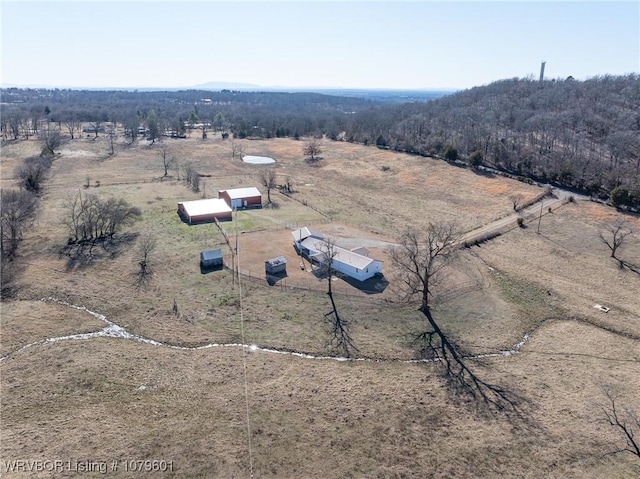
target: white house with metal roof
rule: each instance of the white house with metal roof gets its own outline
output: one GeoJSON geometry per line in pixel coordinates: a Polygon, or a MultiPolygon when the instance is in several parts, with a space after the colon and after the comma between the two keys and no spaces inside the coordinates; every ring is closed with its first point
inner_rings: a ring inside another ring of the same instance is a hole
{"type": "MultiPolygon", "coordinates": [[[[331,266],[334,270],[360,281],[364,281],[376,275],[382,273],[382,262],[368,256],[368,249],[361,247],[348,250],[334,245],[335,256],[333,258],[331,266]]],[[[294,246],[299,253],[306,257],[313,263],[320,264],[325,260],[326,254],[326,240],[323,234],[317,230],[305,227],[293,231],[294,246]]]]}

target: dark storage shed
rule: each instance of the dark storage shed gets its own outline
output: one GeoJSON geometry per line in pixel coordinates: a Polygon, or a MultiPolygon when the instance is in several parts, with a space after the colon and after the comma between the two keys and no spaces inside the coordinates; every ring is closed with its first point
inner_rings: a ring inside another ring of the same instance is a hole
{"type": "Polygon", "coordinates": [[[282,256],[265,261],[265,274],[273,274],[286,273],[286,267],[287,261],[285,257],[282,256]]]}
{"type": "Polygon", "coordinates": [[[200,254],[200,264],[202,268],[206,268],[223,267],[223,255],[221,249],[214,249],[216,250],[202,251],[200,254]]]}

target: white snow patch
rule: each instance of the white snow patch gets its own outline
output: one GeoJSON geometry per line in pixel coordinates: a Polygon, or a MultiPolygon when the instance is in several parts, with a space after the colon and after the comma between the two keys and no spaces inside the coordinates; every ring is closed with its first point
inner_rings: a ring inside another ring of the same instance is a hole
{"type": "Polygon", "coordinates": [[[99,156],[95,153],[90,151],[84,150],[75,150],[63,149],[58,151],[60,152],[59,153],[64,156],[69,157],[94,157],[99,156]]]}
{"type": "Polygon", "coordinates": [[[243,162],[251,164],[268,164],[275,163],[275,160],[273,158],[260,156],[253,156],[249,155],[243,157],[243,162]]]}

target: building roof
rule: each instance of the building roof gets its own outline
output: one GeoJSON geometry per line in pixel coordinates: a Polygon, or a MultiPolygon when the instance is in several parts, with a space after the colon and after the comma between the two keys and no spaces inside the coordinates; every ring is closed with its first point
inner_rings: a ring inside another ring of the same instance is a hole
{"type": "Polygon", "coordinates": [[[185,211],[190,217],[210,214],[231,213],[232,210],[223,199],[214,198],[212,199],[207,199],[179,202],[178,204],[183,206],[185,211]]]}
{"type": "MultiPolygon", "coordinates": [[[[344,264],[347,264],[359,269],[364,269],[377,260],[337,246],[334,246],[335,250],[334,260],[344,264]]],[[[302,246],[313,252],[310,256],[315,257],[319,260],[322,261],[326,247],[322,238],[310,236],[305,239],[301,242],[302,246]]]]}
{"type": "Polygon", "coordinates": [[[246,187],[244,188],[239,188],[223,190],[220,190],[219,193],[225,192],[228,194],[230,199],[240,199],[250,197],[262,196],[261,192],[255,187],[246,187]]]}
{"type": "Polygon", "coordinates": [[[324,239],[324,235],[319,231],[313,228],[308,227],[304,227],[296,230],[291,233],[295,241],[301,241],[309,237],[315,237],[320,239],[324,239]]]}
{"type": "Polygon", "coordinates": [[[223,254],[221,249],[216,249],[214,250],[202,251],[201,254],[201,259],[204,261],[208,261],[216,259],[220,259],[223,258],[223,254]]]}
{"type": "Polygon", "coordinates": [[[287,262],[286,258],[283,256],[278,256],[280,257],[273,258],[266,261],[270,266],[276,266],[280,264],[286,264],[287,262]]]}
{"type": "Polygon", "coordinates": [[[369,251],[366,247],[362,246],[359,247],[353,248],[352,247],[351,251],[358,254],[365,256],[369,256],[369,251]]]}

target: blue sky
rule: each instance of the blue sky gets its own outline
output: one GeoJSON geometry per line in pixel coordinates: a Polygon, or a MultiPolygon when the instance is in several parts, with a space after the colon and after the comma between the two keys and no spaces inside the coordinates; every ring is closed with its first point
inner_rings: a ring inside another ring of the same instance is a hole
{"type": "Polygon", "coordinates": [[[2,0],[1,85],[42,85],[58,87],[186,87],[214,81],[247,83],[265,86],[418,89],[461,89],[490,83],[499,79],[539,75],[540,61],[546,61],[545,77],[585,79],[600,74],[622,74],[640,71],[640,1],[609,2],[477,1],[351,1],[225,2],[204,0],[192,2],[152,1],[122,2],[108,1],[40,2],[2,0]]]}

